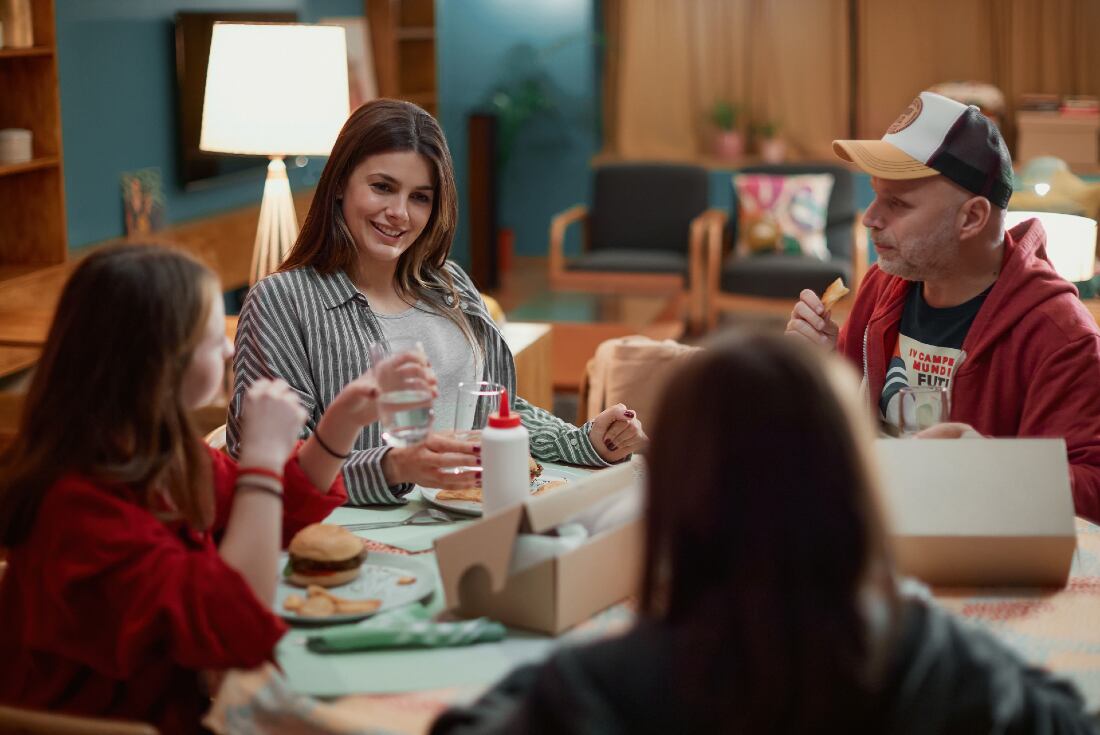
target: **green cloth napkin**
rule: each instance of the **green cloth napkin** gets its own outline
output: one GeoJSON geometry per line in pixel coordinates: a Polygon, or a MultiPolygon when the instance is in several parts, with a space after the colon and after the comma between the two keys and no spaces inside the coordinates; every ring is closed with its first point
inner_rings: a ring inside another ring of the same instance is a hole
{"type": "Polygon", "coordinates": [[[307,638],[307,649],[317,653],[326,653],[394,648],[432,648],[469,645],[474,643],[498,641],[505,637],[505,627],[501,624],[484,617],[462,622],[432,622],[424,605],[413,605],[388,613],[384,613],[357,624],[333,627],[307,638]]]}

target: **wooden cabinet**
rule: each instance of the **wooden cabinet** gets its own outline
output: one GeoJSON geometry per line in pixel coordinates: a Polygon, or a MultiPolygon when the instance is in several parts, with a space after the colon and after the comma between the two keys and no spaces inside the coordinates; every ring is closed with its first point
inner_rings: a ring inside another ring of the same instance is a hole
{"type": "Polygon", "coordinates": [[[17,164],[0,165],[0,281],[65,261],[67,253],[58,77],[53,0],[31,0],[34,44],[31,48],[2,48],[0,54],[0,128],[24,128],[32,131],[33,156],[31,161],[17,164]]]}
{"type": "Polygon", "coordinates": [[[437,114],[435,27],[434,0],[365,0],[365,9],[369,27],[380,96],[407,100],[421,106],[433,115],[437,114]]]}

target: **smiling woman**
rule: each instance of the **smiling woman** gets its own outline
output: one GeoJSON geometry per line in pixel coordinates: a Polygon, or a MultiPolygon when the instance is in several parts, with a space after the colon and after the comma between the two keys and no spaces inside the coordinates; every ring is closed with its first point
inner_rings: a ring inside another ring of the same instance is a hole
{"type": "MultiPolygon", "coordinates": [[[[483,380],[504,385],[515,396],[515,368],[512,356],[473,283],[460,267],[448,260],[457,222],[457,202],[452,159],[437,120],[409,102],[381,99],[361,106],[345,123],[322,174],[299,238],[279,272],[257,283],[248,296],[238,324],[234,391],[227,434],[229,452],[236,452],[241,399],[250,384],[259,378],[281,377],[293,387],[310,414],[305,432],[316,434],[318,423],[340,388],[370,368],[370,345],[410,336],[422,342],[439,379],[436,405],[445,411],[455,405],[459,382],[483,380]]],[[[323,437],[333,454],[346,458],[344,472],[351,504],[399,503],[412,486],[453,489],[480,485],[479,444],[433,433],[425,441],[410,447],[385,447],[378,424],[372,424],[343,446],[323,437]],[[446,471],[459,466],[473,468],[460,472],[446,471]]],[[[512,404],[530,434],[532,454],[539,459],[597,467],[624,459],[648,441],[634,413],[620,403],[579,429],[516,397],[512,404]]]]}

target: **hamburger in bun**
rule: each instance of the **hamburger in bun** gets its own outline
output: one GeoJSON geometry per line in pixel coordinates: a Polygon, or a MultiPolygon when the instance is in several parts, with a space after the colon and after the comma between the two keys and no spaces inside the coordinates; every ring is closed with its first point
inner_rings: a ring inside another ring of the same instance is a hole
{"type": "Polygon", "coordinates": [[[284,575],[287,582],[301,586],[316,585],[324,587],[339,586],[359,577],[361,565],[366,555],[362,540],[341,526],[315,523],[305,527],[295,535],[288,546],[289,558],[284,575]]]}

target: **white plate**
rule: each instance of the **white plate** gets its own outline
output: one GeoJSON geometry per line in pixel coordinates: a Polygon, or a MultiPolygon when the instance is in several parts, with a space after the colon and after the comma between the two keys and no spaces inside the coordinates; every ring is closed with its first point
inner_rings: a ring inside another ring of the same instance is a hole
{"type": "MultiPolygon", "coordinates": [[[[426,488],[417,486],[424,500],[428,503],[440,508],[471,516],[482,516],[482,502],[476,501],[444,499],[439,501],[436,496],[442,491],[438,488],[426,488]]],[[[566,470],[561,474],[557,474],[559,468],[555,467],[553,471],[545,472],[533,481],[531,485],[532,494],[540,487],[550,482],[559,481],[571,482],[587,472],[581,471],[575,476],[569,476],[565,475],[566,470]]]]}
{"type": "Polygon", "coordinates": [[[343,585],[327,588],[334,595],[353,600],[380,599],[383,603],[374,613],[359,613],[314,617],[298,615],[283,608],[283,603],[289,595],[296,594],[305,597],[306,589],[283,581],[282,571],[287,561],[287,553],[282,553],[280,559],[280,575],[276,593],[275,612],[289,622],[318,625],[322,625],[352,622],[374,614],[418,601],[430,595],[433,590],[433,571],[423,562],[407,556],[368,551],[359,577],[343,585]],[[396,584],[401,577],[415,577],[416,581],[407,585],[396,584]]]}

